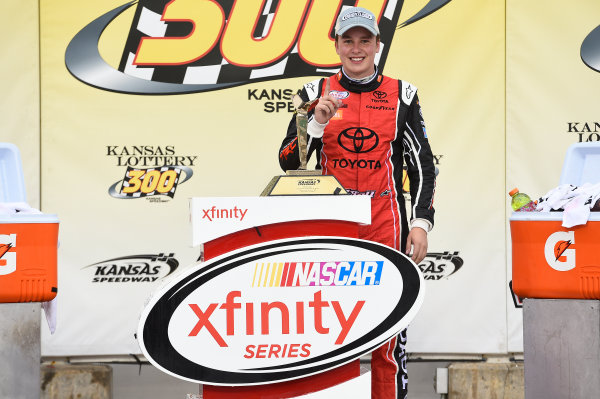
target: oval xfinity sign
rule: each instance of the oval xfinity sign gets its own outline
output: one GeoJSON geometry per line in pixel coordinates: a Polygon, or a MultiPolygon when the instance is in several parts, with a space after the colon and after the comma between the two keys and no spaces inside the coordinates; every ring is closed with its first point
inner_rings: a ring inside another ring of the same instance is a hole
{"type": "Polygon", "coordinates": [[[151,300],[142,314],[138,330],[140,347],[148,360],[164,372],[186,380],[217,385],[250,385],[284,381],[311,375],[347,363],[376,348],[405,328],[414,317],[423,300],[424,290],[422,275],[416,265],[402,253],[374,242],[338,237],[312,237],[272,241],[228,253],[191,269],[160,290],[151,300]]]}

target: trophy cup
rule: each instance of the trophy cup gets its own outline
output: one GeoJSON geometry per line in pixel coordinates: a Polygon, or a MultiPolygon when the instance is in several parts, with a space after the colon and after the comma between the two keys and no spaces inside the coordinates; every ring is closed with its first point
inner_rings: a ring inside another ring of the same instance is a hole
{"type": "MultiPolygon", "coordinates": [[[[295,117],[296,119],[300,165],[298,170],[290,170],[286,171],[286,175],[276,176],[271,180],[260,196],[303,195],[328,195],[347,194],[346,190],[342,187],[338,180],[332,175],[323,175],[320,170],[307,170],[307,163],[308,154],[307,141],[308,112],[316,106],[319,100],[318,98],[315,100],[304,102],[297,93],[292,100],[296,109],[295,117]]],[[[327,81],[326,92],[330,83],[327,81]]]]}

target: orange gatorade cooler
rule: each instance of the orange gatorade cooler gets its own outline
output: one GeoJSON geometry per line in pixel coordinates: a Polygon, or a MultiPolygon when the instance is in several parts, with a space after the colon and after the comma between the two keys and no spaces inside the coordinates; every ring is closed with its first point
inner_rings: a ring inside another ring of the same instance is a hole
{"type": "Polygon", "coordinates": [[[568,228],[562,226],[562,212],[514,212],[509,220],[512,240],[512,268],[513,290],[519,297],[536,298],[600,299],[600,212],[592,212],[587,224],[568,228]]]}
{"type": "Polygon", "coordinates": [[[42,302],[52,300],[57,294],[57,267],[58,219],[56,215],[34,214],[17,214],[0,215],[0,302],[42,302]]]}

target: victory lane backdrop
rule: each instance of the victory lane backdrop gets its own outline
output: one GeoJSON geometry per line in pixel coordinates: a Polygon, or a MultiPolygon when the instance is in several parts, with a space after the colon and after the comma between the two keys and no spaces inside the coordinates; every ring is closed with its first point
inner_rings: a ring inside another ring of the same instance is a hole
{"type": "Polygon", "coordinates": [[[504,55],[504,4],[496,2],[452,2],[446,7],[417,23],[399,30],[394,42],[395,57],[388,60],[384,73],[399,76],[417,85],[425,123],[439,173],[436,183],[435,210],[435,227],[429,235],[428,257],[420,265],[425,272],[427,281],[427,297],[421,310],[408,329],[408,352],[445,353],[504,353],[506,349],[505,263],[504,232],[505,205],[504,180],[504,55]]]}
{"type": "MultiPolygon", "coordinates": [[[[302,18],[297,26],[314,22],[316,31],[298,29],[291,46],[283,46],[272,63],[236,58],[236,46],[227,40],[236,32],[212,28],[214,44],[203,36],[193,36],[208,51],[201,57],[180,59],[181,65],[143,65],[143,53],[136,67],[129,55],[143,47],[142,36],[159,38],[150,47],[164,42],[165,35],[179,37],[190,32],[184,25],[157,21],[161,2],[140,1],[104,21],[99,18],[127,3],[123,2],[80,3],[71,0],[41,1],[42,205],[61,216],[61,235],[57,333],[43,336],[43,355],[125,355],[141,351],[133,335],[144,303],[170,274],[187,269],[198,257],[200,249],[191,247],[188,201],[192,197],[259,195],[272,176],[280,174],[276,155],[291,114],[289,106],[290,96],[303,84],[338,68],[325,58],[317,68],[295,65],[291,74],[282,60],[311,59],[310,31],[318,41],[328,33],[320,19],[302,18]],[[86,61],[107,71],[108,79],[100,81],[86,68],[86,61]],[[245,77],[229,73],[243,62],[254,70],[245,77]],[[102,62],[93,56],[97,48],[102,62]]],[[[436,227],[430,235],[430,253],[421,267],[425,275],[428,295],[409,331],[409,351],[435,353],[497,353],[506,351],[506,313],[504,226],[503,144],[504,124],[502,109],[504,88],[503,51],[503,4],[471,1],[361,1],[359,5],[376,4],[381,26],[387,28],[379,63],[385,74],[410,81],[419,88],[421,103],[438,170],[436,227]],[[463,212],[462,196],[497,198],[463,212]],[[458,104],[466,118],[457,119],[457,110],[448,104],[458,104]],[[491,183],[482,186],[467,183],[484,180],[491,183]],[[472,232],[485,239],[473,242],[472,232]],[[419,13],[427,5],[430,12],[419,13]]],[[[258,18],[264,30],[269,20],[280,29],[272,9],[274,2],[265,2],[266,14],[258,18]]],[[[171,2],[174,19],[182,19],[178,12],[191,10],[191,1],[171,2]]],[[[231,12],[232,1],[220,3],[224,18],[231,12]]],[[[329,52],[322,53],[335,58],[332,41],[329,52]]],[[[330,2],[312,1],[323,8],[330,2]]],[[[242,30],[249,21],[237,21],[242,30]]],[[[186,47],[169,55],[186,53],[186,47]]]]}
{"type": "MultiPolygon", "coordinates": [[[[507,172],[507,190],[517,187],[535,199],[558,186],[567,149],[574,143],[600,141],[600,120],[596,98],[600,87],[600,40],[598,34],[600,3],[590,0],[569,4],[554,0],[541,4],[507,0],[507,114],[506,118],[507,172]],[[585,52],[583,44],[586,40],[589,46],[585,52]]],[[[509,339],[508,346],[510,352],[522,351],[522,312],[509,291],[508,307],[509,339]]],[[[508,261],[508,281],[512,280],[510,255],[508,261]]],[[[507,252],[511,253],[509,236],[507,252]]]]}
{"type": "MultiPolygon", "coordinates": [[[[161,281],[124,282],[108,281],[96,282],[97,263],[131,256],[172,254],[183,269],[199,257],[199,249],[190,247],[190,238],[188,199],[195,195],[234,195],[239,192],[257,195],[271,176],[278,172],[276,164],[258,156],[252,163],[266,172],[257,175],[260,180],[251,185],[245,177],[249,160],[230,150],[240,145],[250,154],[259,154],[270,141],[273,153],[277,152],[279,135],[275,134],[263,143],[244,125],[247,134],[232,138],[221,132],[241,130],[236,107],[231,105],[231,93],[213,92],[203,104],[188,96],[170,97],[123,95],[97,89],[83,84],[70,75],[64,65],[65,50],[70,40],[86,23],[106,11],[103,7],[89,7],[88,12],[76,19],[81,5],[72,2],[61,6],[53,2],[48,8],[42,3],[42,55],[43,149],[44,209],[52,209],[61,215],[61,237],[59,281],[61,296],[58,300],[58,329],[55,335],[44,336],[45,355],[118,354],[139,353],[139,347],[133,336],[144,301],[161,281]],[[154,167],[154,159],[161,156],[184,157],[184,166],[195,172],[189,180],[178,184],[173,198],[162,195],[125,199],[112,197],[108,191],[116,182],[123,181],[128,168],[144,169],[154,167]],[[59,34],[62,40],[49,40],[59,34]],[[77,22],[67,23],[72,16],[77,22]],[[216,108],[211,104],[224,104],[216,108]]],[[[121,41],[110,42],[122,20],[116,19],[100,42],[100,50],[109,60],[114,47],[123,47],[131,19],[124,24],[121,41]]],[[[99,266],[103,277],[123,278],[127,276],[110,274],[110,269],[99,266]]],[[[107,262],[128,268],[128,260],[107,262]]],[[[247,94],[243,89],[234,95],[244,99],[247,94]]],[[[259,124],[256,119],[248,124],[259,124]]],[[[149,278],[157,275],[142,274],[149,278]]]]}

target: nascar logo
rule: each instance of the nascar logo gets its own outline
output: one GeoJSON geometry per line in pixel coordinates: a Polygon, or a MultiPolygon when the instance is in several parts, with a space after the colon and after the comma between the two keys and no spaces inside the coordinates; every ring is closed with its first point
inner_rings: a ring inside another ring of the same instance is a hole
{"type": "Polygon", "coordinates": [[[283,287],[306,286],[334,286],[379,285],[384,262],[359,261],[348,262],[297,262],[275,263],[256,263],[252,284],[253,287],[283,287]]]}

